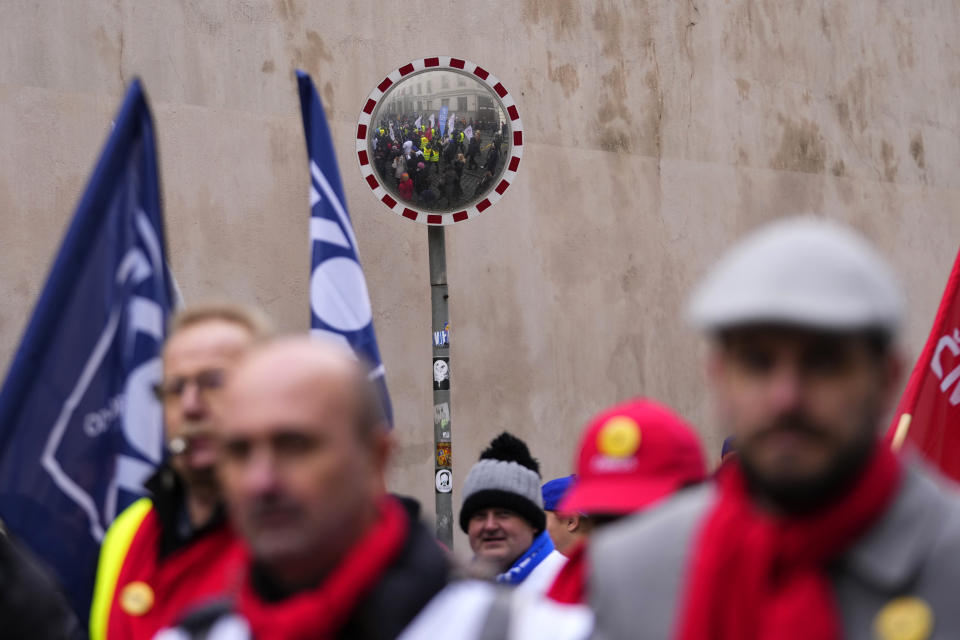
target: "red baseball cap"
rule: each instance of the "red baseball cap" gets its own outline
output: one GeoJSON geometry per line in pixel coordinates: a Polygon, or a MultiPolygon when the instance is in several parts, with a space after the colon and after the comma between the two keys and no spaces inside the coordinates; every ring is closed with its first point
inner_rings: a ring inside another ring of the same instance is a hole
{"type": "Polygon", "coordinates": [[[575,483],[559,506],[558,512],[621,515],[641,510],[687,485],[699,483],[706,478],[705,458],[697,435],[681,418],[664,406],[647,399],[638,399],[616,405],[601,412],[588,423],[580,442],[575,483]]]}

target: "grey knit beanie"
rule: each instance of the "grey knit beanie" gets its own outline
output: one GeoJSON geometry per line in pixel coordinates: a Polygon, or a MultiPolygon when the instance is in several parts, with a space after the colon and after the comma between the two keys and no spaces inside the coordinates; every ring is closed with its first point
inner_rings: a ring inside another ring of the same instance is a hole
{"type": "Polygon", "coordinates": [[[492,507],[505,508],[515,512],[529,522],[538,533],[545,529],[546,523],[540,486],[539,464],[530,454],[528,447],[523,441],[505,431],[492,441],[489,447],[481,453],[480,460],[471,468],[464,483],[462,504],[459,519],[462,530],[467,533],[470,518],[479,510],[492,507]]]}

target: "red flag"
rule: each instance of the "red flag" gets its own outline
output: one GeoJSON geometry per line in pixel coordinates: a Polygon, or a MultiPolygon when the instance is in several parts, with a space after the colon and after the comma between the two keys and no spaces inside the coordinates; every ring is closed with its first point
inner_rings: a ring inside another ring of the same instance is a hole
{"type": "Polygon", "coordinates": [[[931,333],[912,373],[888,433],[895,450],[907,439],[947,476],[960,481],[960,253],[958,253],[943,296],[931,333]]]}

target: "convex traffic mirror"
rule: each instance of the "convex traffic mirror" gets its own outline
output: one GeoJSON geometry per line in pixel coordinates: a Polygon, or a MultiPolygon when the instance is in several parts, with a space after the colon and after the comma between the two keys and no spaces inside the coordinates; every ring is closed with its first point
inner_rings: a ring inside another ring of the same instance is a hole
{"type": "Polygon", "coordinates": [[[483,68],[466,60],[448,57],[435,57],[414,61],[392,72],[371,92],[359,118],[357,134],[357,151],[361,172],[376,196],[394,213],[424,224],[445,225],[475,217],[497,202],[514,179],[522,155],[523,135],[518,110],[510,94],[498,79],[483,68]]]}

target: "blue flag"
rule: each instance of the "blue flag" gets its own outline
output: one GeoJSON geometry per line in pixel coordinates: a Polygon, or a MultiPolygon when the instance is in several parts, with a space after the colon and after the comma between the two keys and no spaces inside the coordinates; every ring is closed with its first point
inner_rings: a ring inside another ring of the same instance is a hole
{"type": "Polygon", "coordinates": [[[346,204],[331,137],[322,106],[313,83],[308,74],[298,70],[297,76],[311,179],[310,202],[311,276],[310,280],[311,332],[314,336],[334,340],[351,348],[371,365],[370,377],[380,388],[385,415],[392,426],[392,410],[372,318],[372,310],[364,275],[359,259],[357,243],[346,204]]]}
{"type": "Polygon", "coordinates": [[[162,374],[160,355],[173,289],[167,269],[152,118],[141,85],[136,79],[129,89],[106,144],[66,234],[0,394],[0,515],[6,525],[55,571],[81,621],[87,619],[100,541],[112,520],[142,492],[142,483],[164,456],[162,411],[151,390],[162,374]]]}
{"type": "Polygon", "coordinates": [[[444,105],[440,108],[438,117],[439,121],[439,127],[441,132],[441,136],[444,136],[446,134],[447,122],[448,106],[444,105]]]}

